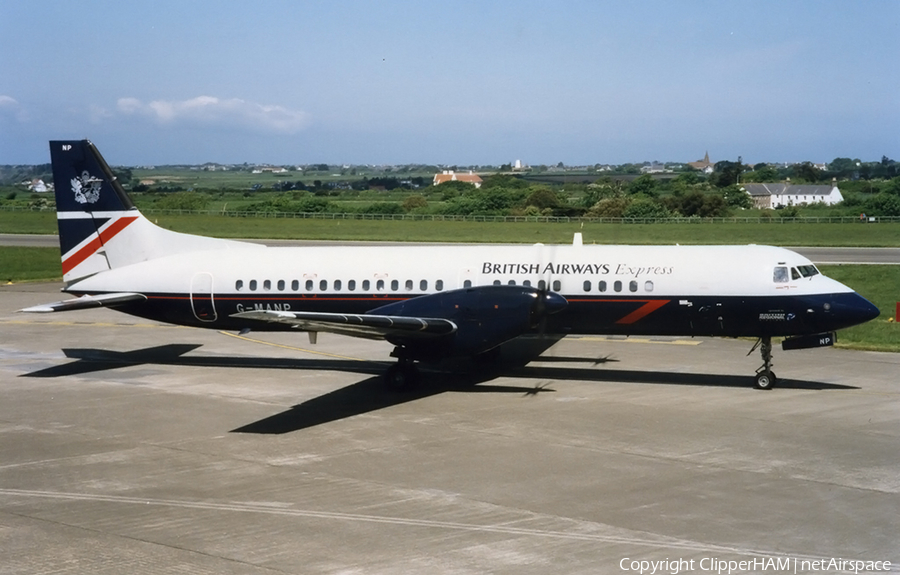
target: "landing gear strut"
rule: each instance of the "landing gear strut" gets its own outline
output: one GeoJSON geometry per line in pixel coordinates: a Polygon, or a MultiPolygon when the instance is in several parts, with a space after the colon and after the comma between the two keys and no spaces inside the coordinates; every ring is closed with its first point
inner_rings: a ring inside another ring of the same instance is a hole
{"type": "Polygon", "coordinates": [[[759,347],[763,362],[763,365],[757,369],[755,379],[755,388],[759,389],[768,390],[773,388],[777,381],[775,374],[771,371],[772,363],[772,350],[771,337],[765,336],[760,338],[756,345],[751,349],[751,353],[758,347],[759,347]]]}
{"type": "Polygon", "coordinates": [[[398,357],[399,361],[388,369],[384,376],[384,383],[386,388],[392,391],[398,392],[407,391],[414,388],[418,384],[420,377],[420,373],[413,360],[405,356],[401,348],[397,347],[391,355],[398,357]]]}

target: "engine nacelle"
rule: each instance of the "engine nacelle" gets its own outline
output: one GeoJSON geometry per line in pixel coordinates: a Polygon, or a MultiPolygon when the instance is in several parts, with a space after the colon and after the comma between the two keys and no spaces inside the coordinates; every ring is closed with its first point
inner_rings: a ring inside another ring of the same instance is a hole
{"type": "Polygon", "coordinates": [[[561,295],[524,286],[495,286],[491,285],[442,292],[418,297],[380,307],[369,312],[373,314],[447,319],[454,322],[458,328],[455,333],[427,340],[399,335],[389,337],[388,341],[404,348],[406,354],[415,359],[433,360],[453,356],[475,356],[538,327],[546,315],[558,312],[568,304],[561,295]]]}

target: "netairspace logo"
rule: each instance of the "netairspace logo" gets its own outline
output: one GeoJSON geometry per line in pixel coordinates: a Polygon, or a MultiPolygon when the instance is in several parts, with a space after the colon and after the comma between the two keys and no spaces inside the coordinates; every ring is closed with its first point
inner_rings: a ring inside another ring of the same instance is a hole
{"type": "Polygon", "coordinates": [[[785,557],[760,557],[743,560],[727,560],[716,558],[648,560],[635,559],[625,557],[619,563],[619,568],[623,571],[633,572],[642,575],[651,575],[662,574],[675,575],[692,572],[713,573],[720,575],[729,575],[745,573],[850,573],[854,574],[888,572],[892,570],[892,562],[836,558],[804,559],[785,557]]]}

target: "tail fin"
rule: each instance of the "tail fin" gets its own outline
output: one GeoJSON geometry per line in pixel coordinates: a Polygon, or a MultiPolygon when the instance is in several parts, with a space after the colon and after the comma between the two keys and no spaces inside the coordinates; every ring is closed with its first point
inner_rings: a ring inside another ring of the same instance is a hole
{"type": "Polygon", "coordinates": [[[57,210],[57,215],[64,279],[67,283],[107,270],[175,253],[235,246],[247,247],[251,244],[178,233],[157,227],[141,215],[95,146],[88,140],[75,141],[51,141],[50,146],[57,210]]]}

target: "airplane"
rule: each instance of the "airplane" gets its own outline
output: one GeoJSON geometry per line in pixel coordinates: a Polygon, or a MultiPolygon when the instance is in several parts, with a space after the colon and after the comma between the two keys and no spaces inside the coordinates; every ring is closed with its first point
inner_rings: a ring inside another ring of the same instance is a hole
{"type": "Polygon", "coordinates": [[[526,337],[560,338],[572,334],[747,337],[756,338],[763,362],[752,382],[757,389],[772,389],[778,381],[772,369],[772,338],[783,338],[783,350],[833,346],[836,330],[869,321],[880,314],[874,305],[848,287],[821,274],[810,260],[788,249],[761,245],[681,246],[584,245],[579,232],[571,245],[476,245],[268,247],[248,242],[211,238],[175,232],[156,226],[140,213],[95,146],[89,141],[50,141],[64,284],[63,292],[76,297],[19,311],[43,313],[102,307],[161,322],[219,330],[308,332],[311,344],[320,332],[384,340],[395,346],[391,355],[399,360],[383,376],[389,389],[406,390],[420,381],[418,365],[457,357],[491,361],[505,344],[526,337]]]}

